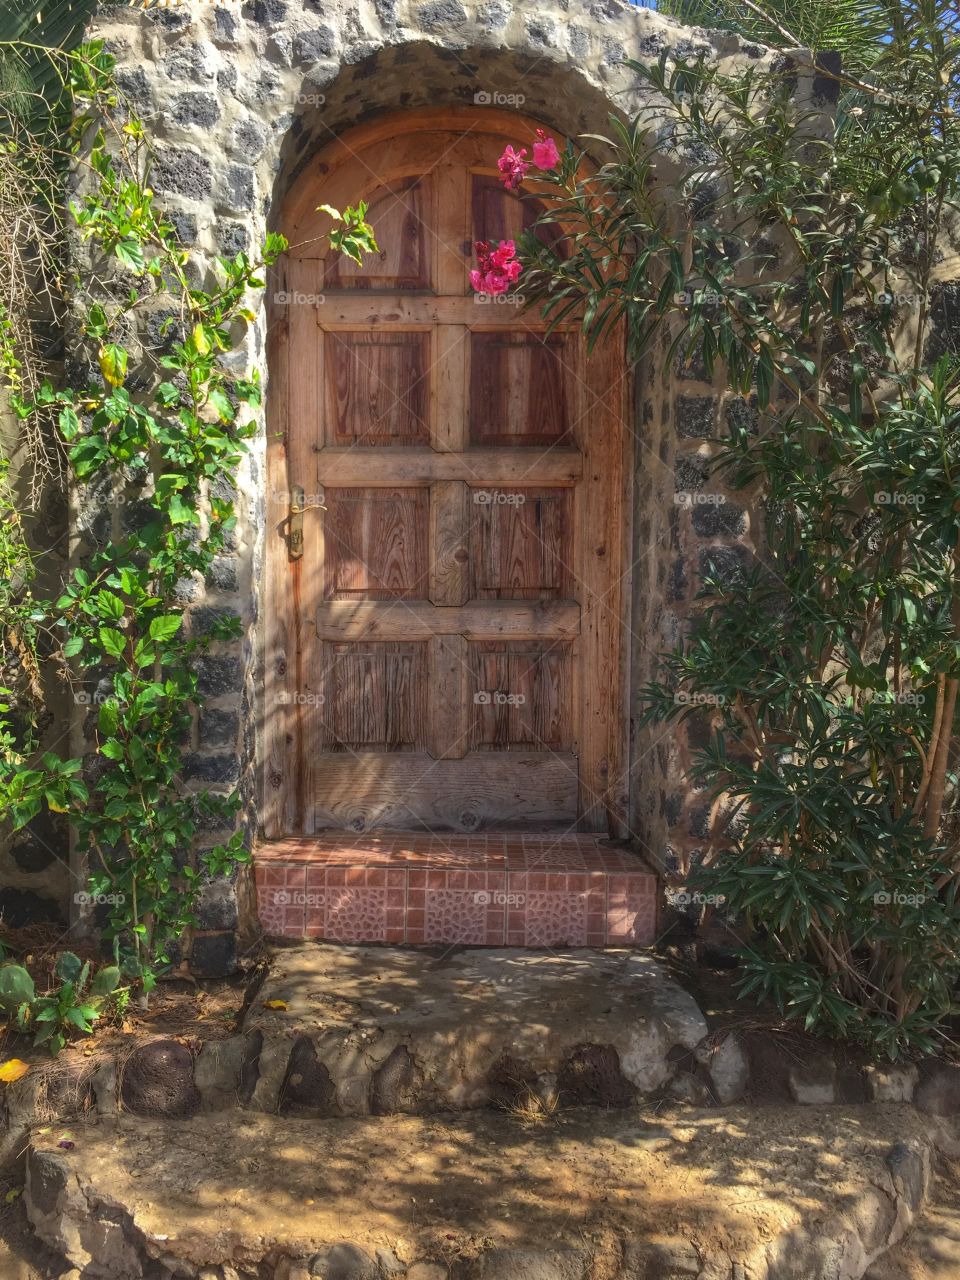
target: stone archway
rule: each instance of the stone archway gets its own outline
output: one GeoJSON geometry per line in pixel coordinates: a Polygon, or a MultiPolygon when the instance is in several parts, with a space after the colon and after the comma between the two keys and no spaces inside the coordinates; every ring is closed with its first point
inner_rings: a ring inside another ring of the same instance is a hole
{"type": "MultiPolygon", "coordinates": [[[[254,0],[237,7],[190,0],[177,8],[146,11],[110,9],[98,19],[91,34],[105,40],[118,59],[119,78],[157,142],[153,186],[198,262],[255,247],[277,220],[283,199],[300,172],[331,138],[380,112],[423,106],[469,105],[485,94],[493,105],[514,106],[568,134],[604,130],[609,111],[630,115],[642,101],[629,60],[654,61],[664,52],[701,53],[721,65],[766,57],[766,52],[729,34],[690,31],[651,11],[614,0],[603,0],[574,13],[563,0],[421,0],[376,0],[372,5],[316,0],[254,0]]],[[[698,549],[688,533],[671,529],[675,472],[680,464],[695,468],[717,411],[715,389],[693,368],[674,377],[642,372],[636,431],[633,617],[632,688],[648,679],[654,649],[678,628],[694,587],[698,549]]],[[[263,581],[266,421],[237,480],[242,501],[235,544],[216,566],[206,589],[191,602],[197,626],[211,609],[239,613],[246,627],[243,643],[222,646],[204,661],[195,767],[196,778],[228,787],[240,782],[250,832],[258,828],[256,773],[262,755],[263,581]]],[[[683,822],[679,791],[670,792],[682,746],[670,740],[657,747],[635,736],[627,813],[629,830],[658,857],[670,823],[683,822]]],[[[213,885],[202,904],[200,943],[213,967],[230,967],[236,920],[253,920],[245,886],[213,885]]],[[[237,367],[266,376],[267,309],[233,357],[237,367]]],[[[665,137],[664,166],[673,173],[682,163],[665,137]]]]}

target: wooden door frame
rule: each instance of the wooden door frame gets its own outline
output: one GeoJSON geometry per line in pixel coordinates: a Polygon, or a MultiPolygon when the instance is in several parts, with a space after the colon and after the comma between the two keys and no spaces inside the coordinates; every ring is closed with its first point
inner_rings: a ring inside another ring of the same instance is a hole
{"type": "MultiPolygon", "coordinates": [[[[263,683],[258,740],[258,827],[280,833],[288,829],[310,834],[304,705],[296,700],[296,691],[303,687],[300,602],[302,561],[289,562],[284,534],[290,478],[288,474],[289,398],[293,386],[288,359],[292,307],[277,305],[273,296],[286,286],[289,260],[284,256],[270,275],[267,292],[265,514],[262,597],[265,623],[261,630],[263,683]],[[283,785],[291,751],[295,752],[294,785],[283,785]]],[[[611,514],[604,525],[620,545],[594,547],[596,555],[616,554],[620,571],[615,578],[615,598],[594,624],[619,630],[613,645],[616,661],[606,772],[607,830],[612,837],[629,836],[631,787],[629,773],[633,488],[634,453],[633,374],[623,366],[624,350],[609,343],[588,359],[610,364],[606,383],[611,389],[613,404],[605,406],[604,419],[616,414],[619,440],[609,455],[609,465],[619,472],[613,486],[601,483],[602,470],[593,475],[591,491],[611,514]]],[[[355,127],[320,152],[298,177],[282,204],[278,229],[286,234],[301,225],[323,199],[323,188],[341,166],[353,162],[368,147],[399,135],[453,130],[518,139],[529,137],[545,123],[499,109],[461,107],[390,112],[355,127]]],[[[602,441],[603,425],[591,422],[590,439],[602,441]]],[[[589,449],[590,460],[597,465],[596,449],[589,449]]]]}

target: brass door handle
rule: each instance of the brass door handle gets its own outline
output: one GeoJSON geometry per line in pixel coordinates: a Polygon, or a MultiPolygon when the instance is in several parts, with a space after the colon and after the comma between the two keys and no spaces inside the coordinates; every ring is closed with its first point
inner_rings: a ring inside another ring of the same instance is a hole
{"type": "Polygon", "coordinates": [[[306,504],[304,489],[299,485],[291,487],[288,523],[288,544],[289,556],[291,560],[302,558],[304,549],[303,514],[306,510],[321,509],[326,509],[326,505],[323,501],[306,504]]]}

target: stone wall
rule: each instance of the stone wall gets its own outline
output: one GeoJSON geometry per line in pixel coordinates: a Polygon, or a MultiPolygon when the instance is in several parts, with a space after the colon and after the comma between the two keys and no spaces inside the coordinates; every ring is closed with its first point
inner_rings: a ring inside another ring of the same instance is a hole
{"type": "MultiPolygon", "coordinates": [[[[191,0],[171,10],[104,10],[93,29],[118,58],[119,79],[156,144],[152,183],[203,274],[216,254],[255,248],[275,222],[283,195],[309,158],[347,128],[381,112],[444,104],[512,106],[566,135],[605,130],[609,112],[632,114],[642,103],[628,59],[655,61],[663,51],[704,55],[728,68],[765,61],[771,54],[734,36],[681,27],[656,13],[611,0],[573,6],[566,0],[423,0],[261,0],[217,5],[191,0]]],[[[733,501],[704,500],[706,468],[726,414],[756,416],[750,400],[726,401],[695,361],[664,371],[653,358],[637,378],[632,650],[632,689],[653,677],[656,651],[679,636],[702,576],[712,565],[734,574],[751,554],[750,516],[733,501]]],[[[233,545],[215,564],[208,580],[182,583],[191,628],[201,631],[218,612],[242,617],[244,640],[217,646],[203,661],[200,684],[204,699],[187,768],[193,781],[226,789],[241,784],[247,830],[255,834],[263,656],[258,625],[264,529],[264,426],[238,477],[239,523],[233,545]]],[[[662,867],[682,864],[705,833],[705,808],[680,783],[688,748],[683,732],[634,730],[628,787],[636,845],[662,867]]],[[[191,959],[198,970],[229,971],[253,933],[250,885],[243,876],[238,883],[211,883],[204,890],[191,959]]],[[[264,308],[243,349],[232,358],[237,368],[267,375],[264,308]]],[[[148,349],[163,350],[165,313],[160,305],[141,338],[148,349]]],[[[676,175],[684,163],[665,137],[661,177],[676,175]]],[[[813,97],[812,75],[798,68],[798,98],[813,97]]],[[[110,518],[120,527],[137,513],[114,509],[110,518]]]]}

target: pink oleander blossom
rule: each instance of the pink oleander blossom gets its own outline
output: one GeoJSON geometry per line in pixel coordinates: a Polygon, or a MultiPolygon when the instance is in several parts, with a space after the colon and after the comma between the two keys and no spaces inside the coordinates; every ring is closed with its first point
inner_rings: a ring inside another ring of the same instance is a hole
{"type": "Polygon", "coordinates": [[[538,140],[534,143],[532,157],[534,166],[541,170],[548,170],[554,168],[559,164],[560,154],[555,140],[547,135],[541,128],[536,130],[538,140]]]}
{"type": "Polygon", "coordinates": [[[496,296],[507,292],[511,284],[515,283],[522,271],[521,263],[515,259],[515,242],[502,240],[492,252],[487,242],[477,241],[475,247],[479,268],[470,271],[470,285],[476,292],[496,296]]]}
{"type": "Polygon", "coordinates": [[[530,167],[530,163],[525,159],[527,152],[526,148],[522,148],[518,153],[512,146],[508,145],[498,161],[498,169],[502,176],[502,182],[507,190],[514,190],[519,187],[530,167]]]}

